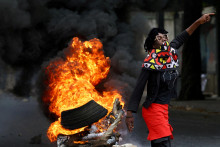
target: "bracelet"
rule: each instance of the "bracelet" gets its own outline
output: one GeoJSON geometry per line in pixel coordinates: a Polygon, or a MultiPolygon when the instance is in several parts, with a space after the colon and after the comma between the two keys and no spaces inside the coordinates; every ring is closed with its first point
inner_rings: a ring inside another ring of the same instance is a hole
{"type": "Polygon", "coordinates": [[[133,118],[133,116],[126,116],[126,118],[133,118]]]}

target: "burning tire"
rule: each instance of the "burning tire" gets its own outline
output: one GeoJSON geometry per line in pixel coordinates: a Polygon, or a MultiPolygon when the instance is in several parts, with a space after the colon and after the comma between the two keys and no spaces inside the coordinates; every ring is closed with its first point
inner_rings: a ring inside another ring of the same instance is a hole
{"type": "Polygon", "coordinates": [[[61,114],[61,124],[64,128],[72,130],[76,129],[90,125],[95,122],[96,122],[107,114],[108,110],[103,107],[97,103],[93,100],[90,101],[84,105],[78,108],[73,109],[65,111],[64,110],[61,114]]]}

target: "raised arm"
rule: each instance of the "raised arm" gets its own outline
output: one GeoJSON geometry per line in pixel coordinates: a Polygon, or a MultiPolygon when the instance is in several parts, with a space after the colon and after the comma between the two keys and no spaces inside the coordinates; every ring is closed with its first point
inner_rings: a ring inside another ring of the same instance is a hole
{"type": "Polygon", "coordinates": [[[193,23],[193,24],[189,26],[186,30],[187,31],[189,35],[193,35],[192,34],[200,25],[210,21],[211,20],[211,16],[215,15],[215,13],[208,13],[203,15],[198,19],[193,23]]]}
{"type": "Polygon", "coordinates": [[[216,14],[214,13],[207,13],[209,14],[204,14],[185,30],[174,39],[170,42],[170,46],[176,49],[177,49],[181,46],[183,45],[183,44],[192,34],[200,25],[210,21],[211,20],[211,16],[216,14]]]}
{"type": "Polygon", "coordinates": [[[187,31],[185,30],[181,33],[174,39],[170,42],[170,46],[176,49],[179,49],[183,44],[189,37],[189,35],[187,31]]]}

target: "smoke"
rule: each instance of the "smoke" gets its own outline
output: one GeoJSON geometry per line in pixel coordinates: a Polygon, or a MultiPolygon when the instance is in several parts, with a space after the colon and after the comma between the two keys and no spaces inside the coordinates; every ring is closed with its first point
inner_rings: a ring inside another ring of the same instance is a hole
{"type": "Polygon", "coordinates": [[[107,45],[107,49],[113,49],[115,50],[111,51],[113,55],[111,59],[112,63],[111,65],[114,72],[111,79],[105,84],[112,85],[117,89],[121,89],[123,92],[123,98],[128,99],[131,92],[136,83],[136,80],[139,74],[141,67],[142,60],[144,59],[143,46],[144,39],[146,35],[150,28],[144,15],[140,12],[137,13],[133,14],[129,17],[131,18],[129,23],[122,23],[118,25],[118,33],[114,38],[112,42],[109,42],[110,46],[109,48],[107,45]]]}
{"type": "Polygon", "coordinates": [[[19,1],[15,0],[9,0],[11,1],[5,0],[1,0],[0,3],[0,15],[2,19],[1,20],[1,30],[8,29],[18,30],[21,29],[25,28],[30,27],[31,23],[31,17],[29,13],[25,11],[25,6],[22,7],[22,4],[21,7],[19,1]]]}
{"type": "Polygon", "coordinates": [[[99,38],[103,44],[104,54],[111,58],[111,68],[108,76],[103,85],[105,87],[119,90],[123,96],[124,100],[127,102],[132,91],[136,83],[137,78],[140,72],[142,62],[145,56],[143,45],[146,35],[151,28],[145,15],[141,7],[144,7],[144,0],[109,0],[107,1],[101,0],[20,0],[0,0],[0,30],[1,34],[0,39],[0,75],[2,75],[0,79],[0,90],[11,90],[16,94],[25,97],[36,94],[38,97],[40,92],[35,90],[38,81],[42,83],[36,75],[40,72],[41,68],[52,60],[63,56],[62,50],[67,47],[70,40],[74,37],[78,37],[82,40],[89,40],[93,38],[99,38]]]}
{"type": "Polygon", "coordinates": [[[76,36],[84,40],[89,40],[96,37],[102,41],[105,55],[111,57],[111,71],[104,86],[108,87],[115,88],[121,91],[125,99],[128,99],[131,92],[135,84],[141,68],[141,63],[145,56],[143,46],[144,40],[148,31],[151,29],[145,16],[143,11],[138,8],[144,1],[135,2],[137,1],[110,0],[106,1],[100,0],[69,0],[65,1],[59,0],[5,0],[0,0],[0,14],[1,18],[0,27],[1,34],[0,41],[0,56],[5,63],[16,70],[21,70],[20,78],[18,78],[14,88],[14,92],[20,95],[27,96],[31,90],[30,87],[33,86],[32,77],[36,78],[35,74],[40,70],[42,64],[58,56],[58,52],[64,49],[72,38],[76,36]],[[122,14],[125,14],[122,19],[122,14]]]}
{"type": "Polygon", "coordinates": [[[103,41],[107,40],[108,38],[112,37],[117,34],[116,23],[115,24],[116,17],[115,15],[103,12],[99,10],[92,10],[88,12],[82,12],[84,13],[80,14],[77,12],[69,11],[71,10],[62,9],[56,10],[58,9],[53,9],[49,11],[51,15],[51,19],[48,24],[47,27],[49,32],[55,35],[59,35],[58,39],[67,36],[71,35],[72,36],[73,34],[83,36],[83,38],[87,40],[91,39],[95,37],[100,39],[103,41]]]}

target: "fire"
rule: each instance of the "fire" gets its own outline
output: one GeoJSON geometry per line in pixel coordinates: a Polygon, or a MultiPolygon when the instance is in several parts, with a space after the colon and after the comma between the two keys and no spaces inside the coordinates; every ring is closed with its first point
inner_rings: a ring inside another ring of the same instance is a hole
{"type": "Polygon", "coordinates": [[[42,99],[44,102],[49,104],[49,108],[50,112],[56,114],[59,118],[57,121],[51,124],[48,130],[47,135],[51,142],[56,141],[58,134],[71,135],[83,131],[84,128],[73,130],[69,130],[62,127],[60,122],[61,112],[67,110],[79,107],[87,103],[88,101],[93,100],[104,107],[110,112],[113,106],[113,101],[117,98],[121,99],[121,96],[118,91],[114,90],[105,91],[100,94],[94,87],[101,82],[100,81],[106,78],[108,73],[110,69],[110,59],[104,56],[104,53],[102,49],[103,45],[98,39],[91,39],[93,40],[83,42],[79,40],[76,36],[69,45],[69,47],[64,50],[64,54],[62,58],[57,58],[50,62],[46,68],[45,73],[47,77],[45,84],[48,86],[42,99]]]}

